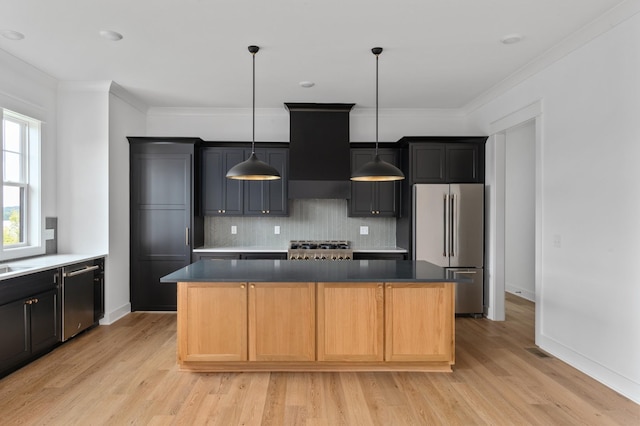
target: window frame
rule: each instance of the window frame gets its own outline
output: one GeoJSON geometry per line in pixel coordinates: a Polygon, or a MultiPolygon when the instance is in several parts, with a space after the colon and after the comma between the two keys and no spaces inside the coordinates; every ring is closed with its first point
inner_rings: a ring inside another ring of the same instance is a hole
{"type": "MultiPolygon", "coordinates": [[[[2,145],[2,160],[0,164],[0,172],[3,177],[3,186],[10,186],[23,188],[22,198],[23,208],[21,222],[23,241],[16,244],[4,245],[4,237],[0,248],[0,260],[7,260],[43,254],[45,250],[43,234],[44,230],[41,205],[41,133],[41,121],[13,111],[2,108],[2,132],[0,132],[0,141],[2,145]],[[23,126],[23,137],[21,141],[22,160],[22,175],[19,182],[5,181],[4,170],[5,163],[4,154],[4,130],[5,120],[15,122],[23,126]]],[[[4,213],[4,195],[0,200],[0,208],[4,213]]]]}

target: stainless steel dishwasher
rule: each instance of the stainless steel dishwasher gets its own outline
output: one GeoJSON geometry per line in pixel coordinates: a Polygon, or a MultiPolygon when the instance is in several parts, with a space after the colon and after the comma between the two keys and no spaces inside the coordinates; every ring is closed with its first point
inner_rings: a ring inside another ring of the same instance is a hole
{"type": "Polygon", "coordinates": [[[61,299],[62,303],[62,340],[65,341],[90,327],[95,323],[94,312],[94,271],[98,270],[100,265],[95,265],[93,260],[62,267],[62,295],[61,299]]]}

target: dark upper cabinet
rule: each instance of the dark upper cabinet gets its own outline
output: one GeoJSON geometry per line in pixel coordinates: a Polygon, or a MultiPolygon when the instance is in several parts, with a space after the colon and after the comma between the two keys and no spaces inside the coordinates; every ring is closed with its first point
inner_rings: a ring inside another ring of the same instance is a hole
{"type": "MultiPolygon", "coordinates": [[[[417,141],[410,143],[408,151],[409,177],[410,184],[421,183],[479,183],[484,182],[484,145],[486,138],[472,138],[428,138],[435,139],[427,142],[417,141]]],[[[406,140],[414,138],[402,138],[406,140]]]]}
{"type": "Polygon", "coordinates": [[[252,151],[247,148],[221,147],[207,147],[202,149],[202,197],[203,215],[209,216],[226,215],[236,215],[260,216],[264,215],[283,216],[288,215],[288,148],[261,148],[255,150],[256,156],[277,169],[281,175],[281,179],[270,181],[244,181],[225,178],[227,171],[232,167],[248,158],[252,151]]]}
{"type": "MultiPolygon", "coordinates": [[[[281,174],[281,179],[268,181],[247,181],[244,185],[244,215],[257,215],[288,216],[288,198],[287,194],[288,184],[288,150],[284,148],[255,149],[256,156],[276,169],[281,174]]],[[[247,158],[251,151],[248,150],[244,153],[247,158]]]]}
{"type": "Polygon", "coordinates": [[[244,148],[204,148],[202,151],[202,204],[203,210],[202,214],[207,216],[226,215],[239,215],[243,214],[243,182],[239,180],[227,179],[226,174],[230,168],[247,159],[244,148]]]}
{"type": "Polygon", "coordinates": [[[176,310],[176,284],[160,283],[159,278],[190,264],[192,249],[203,244],[203,217],[196,215],[195,188],[199,183],[197,169],[198,139],[174,139],[130,138],[130,287],[132,310],[176,310]]]}
{"type": "Polygon", "coordinates": [[[60,307],[56,279],[57,269],[10,279],[3,281],[0,293],[0,324],[4,324],[0,329],[0,376],[8,373],[56,346],[60,340],[60,307]]]}
{"type": "MultiPolygon", "coordinates": [[[[349,216],[354,217],[396,217],[398,209],[399,182],[361,182],[351,181],[351,198],[348,202],[349,206],[349,216]]],[[[375,153],[375,149],[361,148],[351,148],[351,171],[356,170],[368,162],[373,160],[375,153]]],[[[393,149],[379,149],[379,154],[382,160],[397,166],[399,165],[399,154],[397,150],[393,149]]]]}

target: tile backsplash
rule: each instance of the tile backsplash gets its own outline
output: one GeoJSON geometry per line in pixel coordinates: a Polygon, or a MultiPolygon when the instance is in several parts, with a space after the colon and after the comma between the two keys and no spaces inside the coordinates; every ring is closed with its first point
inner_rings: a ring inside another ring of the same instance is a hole
{"type": "Polygon", "coordinates": [[[348,217],[347,200],[335,199],[298,199],[289,201],[289,217],[216,216],[205,217],[205,247],[263,246],[287,248],[290,240],[349,240],[354,248],[396,247],[396,218],[358,218],[348,217]],[[361,226],[368,226],[368,235],[360,235],[361,226]],[[273,234],[276,226],[280,226],[280,235],[273,234]],[[238,234],[231,234],[232,225],[236,227],[238,234]]]}

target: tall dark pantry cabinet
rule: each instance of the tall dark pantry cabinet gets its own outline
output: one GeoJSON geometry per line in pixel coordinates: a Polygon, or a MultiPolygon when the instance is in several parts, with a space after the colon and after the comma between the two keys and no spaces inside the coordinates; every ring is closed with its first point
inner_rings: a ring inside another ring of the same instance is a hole
{"type": "Polygon", "coordinates": [[[198,166],[199,138],[163,138],[129,137],[130,147],[130,296],[133,311],[146,310],[176,310],[177,301],[175,284],[160,284],[159,278],[191,263],[192,249],[203,244],[203,217],[198,215],[197,196],[199,185],[198,166]]]}

